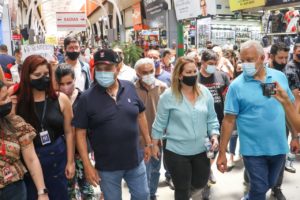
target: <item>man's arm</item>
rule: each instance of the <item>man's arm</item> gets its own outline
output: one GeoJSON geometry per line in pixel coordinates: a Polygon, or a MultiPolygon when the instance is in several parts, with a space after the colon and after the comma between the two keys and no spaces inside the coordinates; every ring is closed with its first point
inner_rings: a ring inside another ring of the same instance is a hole
{"type": "Polygon", "coordinates": [[[221,135],[219,151],[219,155],[217,161],[217,166],[219,171],[223,173],[226,171],[227,171],[227,165],[226,152],[227,146],[231,136],[233,130],[235,125],[236,120],[236,116],[234,115],[225,114],[222,124],[221,135]]]}
{"type": "Polygon", "coordinates": [[[87,181],[92,185],[96,187],[98,184],[99,186],[100,178],[97,171],[92,165],[89,159],[88,154],[88,150],[86,136],[86,129],[75,128],[76,138],[76,146],[81,158],[83,162],[84,170],[87,181]]]}
{"type": "Polygon", "coordinates": [[[153,145],[151,144],[151,140],[149,132],[148,125],[146,118],[145,111],[142,111],[138,116],[138,121],[141,132],[142,135],[146,145],[144,150],[145,152],[145,161],[148,161],[150,159],[151,155],[151,149],[153,145]]]}

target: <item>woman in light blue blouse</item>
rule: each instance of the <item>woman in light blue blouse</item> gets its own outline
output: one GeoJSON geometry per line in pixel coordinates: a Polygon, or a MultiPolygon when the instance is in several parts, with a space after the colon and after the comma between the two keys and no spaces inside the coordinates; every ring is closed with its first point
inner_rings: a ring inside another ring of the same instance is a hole
{"type": "Polygon", "coordinates": [[[218,147],[219,123],[214,108],[214,101],[212,95],[205,86],[198,84],[198,73],[197,68],[193,60],[185,57],[180,57],[177,62],[172,77],[172,83],[171,88],[165,91],[161,96],[158,104],[157,113],[152,129],[153,146],[153,153],[155,157],[159,156],[159,149],[157,144],[162,138],[165,133],[167,143],[164,152],[164,156],[167,167],[170,172],[175,188],[175,200],[189,200],[192,190],[203,188],[207,183],[210,171],[210,162],[206,155],[205,138],[210,136],[212,144],[212,150],[217,149],[218,147]]]}

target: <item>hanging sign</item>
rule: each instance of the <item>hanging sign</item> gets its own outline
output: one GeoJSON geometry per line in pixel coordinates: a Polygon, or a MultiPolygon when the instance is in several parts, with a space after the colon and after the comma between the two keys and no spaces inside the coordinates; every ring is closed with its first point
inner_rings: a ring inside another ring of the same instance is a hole
{"type": "Polygon", "coordinates": [[[22,59],[25,60],[28,56],[33,55],[39,55],[45,58],[49,61],[53,60],[54,52],[54,47],[53,45],[41,44],[36,44],[32,45],[22,45],[21,47],[22,55],[22,59]]]}
{"type": "Polygon", "coordinates": [[[86,29],[86,14],[83,12],[57,12],[56,14],[57,30],[60,31],[85,31],[86,29]]]}
{"type": "Polygon", "coordinates": [[[230,3],[230,7],[231,11],[235,11],[240,10],[252,8],[264,6],[265,4],[265,0],[230,0],[229,3],[230,3]]]}

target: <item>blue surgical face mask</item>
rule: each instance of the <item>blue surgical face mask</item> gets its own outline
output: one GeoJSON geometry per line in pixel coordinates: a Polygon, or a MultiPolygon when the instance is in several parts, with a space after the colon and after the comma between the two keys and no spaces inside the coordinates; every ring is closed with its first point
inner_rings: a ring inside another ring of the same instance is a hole
{"type": "Polygon", "coordinates": [[[160,65],[160,60],[154,60],[155,68],[158,68],[160,65]]]}
{"type": "Polygon", "coordinates": [[[216,70],[216,66],[214,65],[207,65],[207,67],[205,71],[209,74],[214,74],[216,70]]]}
{"type": "Polygon", "coordinates": [[[251,63],[242,63],[243,73],[247,76],[253,77],[257,72],[257,69],[255,67],[255,63],[253,62],[251,63]]]}
{"type": "Polygon", "coordinates": [[[111,86],[115,81],[114,72],[96,71],[95,74],[95,78],[99,85],[100,85],[105,88],[107,88],[111,86]]]}

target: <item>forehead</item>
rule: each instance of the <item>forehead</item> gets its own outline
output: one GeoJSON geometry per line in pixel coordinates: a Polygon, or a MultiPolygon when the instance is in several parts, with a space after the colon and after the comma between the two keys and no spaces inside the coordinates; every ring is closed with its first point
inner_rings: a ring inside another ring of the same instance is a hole
{"type": "Polygon", "coordinates": [[[39,65],[34,72],[38,72],[49,71],[48,66],[46,65],[39,65]]]}
{"type": "Polygon", "coordinates": [[[61,78],[61,82],[69,82],[74,80],[74,79],[71,74],[67,74],[69,75],[66,75],[61,78]]]}
{"type": "Polygon", "coordinates": [[[151,64],[144,64],[142,65],[138,68],[142,71],[146,71],[154,69],[154,66],[151,64]]]}
{"type": "Polygon", "coordinates": [[[148,53],[148,56],[154,56],[159,57],[159,52],[150,50],[148,53]]]}
{"type": "Polygon", "coordinates": [[[68,47],[79,46],[79,43],[75,41],[71,42],[71,43],[66,46],[68,47]]]}
{"type": "Polygon", "coordinates": [[[193,63],[189,62],[191,63],[187,63],[183,66],[183,70],[185,71],[189,70],[193,70],[197,68],[195,64],[196,63],[193,63]]]}
{"type": "Polygon", "coordinates": [[[249,47],[251,48],[247,48],[242,50],[241,49],[240,56],[242,60],[244,59],[257,58],[259,56],[257,50],[256,51],[255,47],[249,47]]]}
{"type": "Polygon", "coordinates": [[[288,56],[289,52],[281,50],[280,52],[279,50],[275,56],[281,57],[285,57],[288,56]]]}

